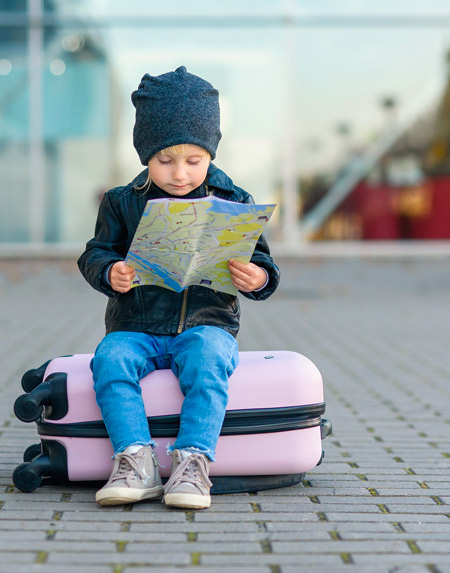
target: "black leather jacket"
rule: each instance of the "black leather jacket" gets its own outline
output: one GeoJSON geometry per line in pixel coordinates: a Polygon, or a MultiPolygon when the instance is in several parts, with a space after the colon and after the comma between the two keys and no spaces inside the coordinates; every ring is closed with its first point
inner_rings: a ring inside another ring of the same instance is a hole
{"type": "MultiPolygon", "coordinates": [[[[80,271],[92,287],[110,297],[107,305],[105,319],[106,333],[121,330],[167,335],[175,335],[189,328],[200,325],[212,325],[220,327],[236,336],[239,329],[240,308],[237,297],[200,286],[192,286],[179,293],[161,287],[151,286],[136,287],[124,294],[113,291],[106,278],[107,271],[111,264],[125,258],[147,201],[151,199],[171,196],[152,184],[147,192],[137,189],[145,183],[148,173],[147,168],[129,184],[109,190],[103,198],[99,209],[94,238],[87,243],[85,251],[78,260],[80,271]]],[[[232,180],[223,172],[211,164],[205,181],[200,187],[188,194],[185,198],[202,197],[209,193],[226,200],[244,203],[254,203],[251,195],[233,184],[232,180]]],[[[269,281],[261,291],[241,294],[253,300],[264,300],[274,292],[279,282],[279,271],[271,257],[266,240],[261,235],[251,261],[267,271],[269,281]]]]}

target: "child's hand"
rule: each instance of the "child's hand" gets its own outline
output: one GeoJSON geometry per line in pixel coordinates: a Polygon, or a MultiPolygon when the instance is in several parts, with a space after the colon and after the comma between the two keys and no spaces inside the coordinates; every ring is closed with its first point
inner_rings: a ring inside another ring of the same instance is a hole
{"type": "Polygon", "coordinates": [[[232,284],[239,290],[243,292],[250,292],[263,287],[267,279],[267,274],[262,268],[250,262],[247,264],[231,259],[228,264],[231,275],[232,284]]]}
{"type": "Polygon", "coordinates": [[[131,288],[131,284],[133,279],[135,275],[135,272],[133,268],[127,265],[123,261],[119,261],[114,264],[111,268],[109,272],[109,280],[112,288],[116,291],[122,293],[128,292],[131,288]]]}

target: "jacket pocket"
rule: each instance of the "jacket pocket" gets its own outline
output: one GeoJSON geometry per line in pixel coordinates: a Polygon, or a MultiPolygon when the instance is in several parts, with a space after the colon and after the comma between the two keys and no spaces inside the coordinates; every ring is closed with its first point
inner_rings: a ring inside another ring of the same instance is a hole
{"type": "Polygon", "coordinates": [[[192,287],[195,291],[195,297],[191,306],[191,311],[195,313],[200,318],[218,326],[222,326],[226,324],[232,324],[239,320],[239,305],[237,297],[229,294],[202,287],[192,287]]]}

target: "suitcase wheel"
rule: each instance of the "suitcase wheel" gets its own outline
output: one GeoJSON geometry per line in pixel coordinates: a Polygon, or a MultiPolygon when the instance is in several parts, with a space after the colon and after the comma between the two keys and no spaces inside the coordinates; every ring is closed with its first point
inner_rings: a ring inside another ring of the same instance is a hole
{"type": "Polygon", "coordinates": [[[325,456],[325,453],[323,449],[321,455],[321,456],[319,460],[316,465],[317,466],[321,465],[323,460],[325,456]]]}
{"type": "Polygon", "coordinates": [[[29,392],[18,397],[14,405],[14,412],[17,418],[24,422],[32,422],[37,420],[42,414],[45,405],[45,417],[54,420],[58,420],[64,417],[68,411],[67,388],[67,373],[56,372],[51,374],[42,382],[29,392]]]}
{"type": "Polygon", "coordinates": [[[13,476],[13,482],[15,486],[19,489],[24,492],[32,492],[41,485],[42,481],[42,477],[41,472],[39,466],[33,466],[33,463],[23,463],[18,466],[14,471],[13,476]]]}
{"type": "Polygon", "coordinates": [[[321,432],[321,439],[323,440],[328,436],[332,434],[332,424],[330,420],[326,419],[322,419],[321,422],[321,428],[320,426],[321,432]]]}
{"type": "Polygon", "coordinates": [[[32,394],[23,394],[17,398],[14,404],[14,413],[18,419],[24,422],[32,422],[38,419],[41,415],[43,410],[43,406],[39,397],[33,396],[33,392],[32,394]]]}
{"type": "Polygon", "coordinates": [[[23,461],[26,462],[30,462],[35,458],[42,453],[42,450],[41,443],[31,444],[28,448],[27,447],[23,454],[23,461]]]}
{"type": "Polygon", "coordinates": [[[264,475],[248,476],[214,476],[211,478],[213,483],[211,490],[212,495],[250,492],[251,493],[265,490],[281,488],[292,486],[297,484],[304,480],[305,473],[299,474],[273,475],[266,476],[264,475]]]}

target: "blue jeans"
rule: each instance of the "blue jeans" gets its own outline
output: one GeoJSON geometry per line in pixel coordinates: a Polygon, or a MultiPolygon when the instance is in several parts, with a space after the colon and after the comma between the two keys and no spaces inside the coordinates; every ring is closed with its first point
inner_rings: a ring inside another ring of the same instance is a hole
{"type": "Polygon", "coordinates": [[[213,326],[199,326],[187,330],[176,336],[153,335],[136,332],[118,331],[106,335],[99,345],[91,364],[97,401],[116,455],[130,445],[155,445],[151,438],[141,393],[140,379],[157,369],[171,369],[178,378],[184,398],[181,414],[180,430],[172,449],[190,449],[206,454],[211,461],[215,461],[215,449],[220,433],[228,400],[228,379],[237,365],[239,360],[237,340],[223,329],[213,326]]]}

